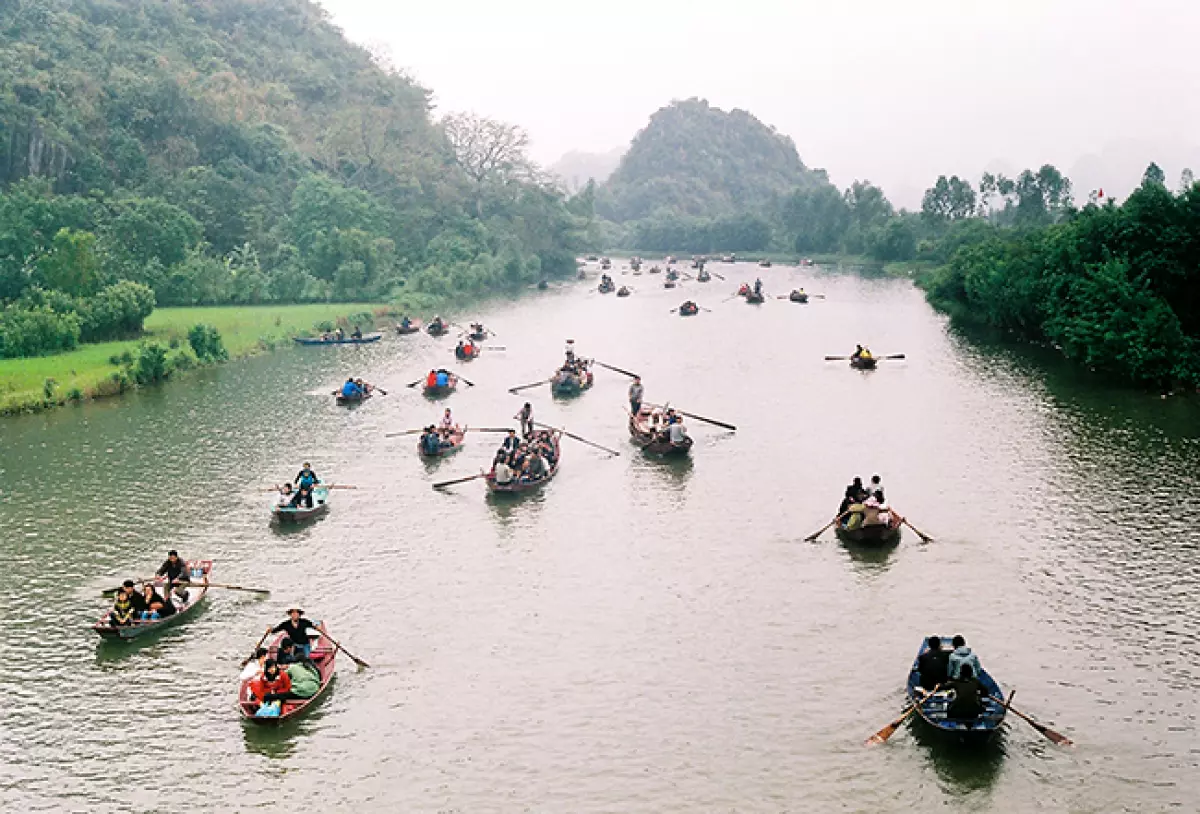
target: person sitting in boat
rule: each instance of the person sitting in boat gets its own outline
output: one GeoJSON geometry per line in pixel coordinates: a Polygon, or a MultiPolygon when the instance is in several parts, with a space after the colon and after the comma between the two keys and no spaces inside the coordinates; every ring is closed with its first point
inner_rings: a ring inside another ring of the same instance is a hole
{"type": "Polygon", "coordinates": [[[878,474],[874,474],[865,488],[868,493],[877,497],[880,501],[884,501],[884,491],[881,478],[878,474]]]}
{"type": "Polygon", "coordinates": [[[400,327],[405,330],[407,330],[411,327],[412,323],[410,318],[406,315],[403,315],[400,321],[400,327]]]}
{"type": "Polygon", "coordinates": [[[437,386],[437,370],[431,370],[427,376],[425,382],[425,387],[432,389],[437,386]]]}
{"type": "Polygon", "coordinates": [[[274,706],[274,715],[278,716],[279,709],[284,701],[290,700],[294,697],[291,693],[291,679],[287,672],[282,670],[276,660],[269,658],[264,662],[262,674],[250,682],[249,689],[252,699],[260,703],[259,716],[274,706]]]}
{"type": "Polygon", "coordinates": [[[497,455],[493,463],[492,472],[496,485],[506,485],[511,483],[513,479],[513,470],[507,462],[505,454],[502,450],[497,455]]]}
{"type": "Polygon", "coordinates": [[[334,336],[337,341],[343,341],[345,337],[344,331],[340,326],[335,330],[334,336]]]}
{"type": "Polygon", "coordinates": [[[155,573],[156,576],[165,578],[168,584],[179,582],[190,582],[191,576],[186,561],[181,558],[176,550],[172,549],[167,553],[167,558],[155,573]]]}
{"type": "Polygon", "coordinates": [[[967,666],[971,667],[974,675],[978,675],[983,671],[979,659],[967,645],[965,638],[960,635],[955,635],[952,640],[953,651],[948,658],[948,674],[951,679],[955,679],[961,676],[963,668],[967,666]]]}
{"type": "Polygon", "coordinates": [[[439,369],[436,373],[436,388],[443,389],[448,387],[450,382],[450,375],[445,369],[439,369]]]}
{"type": "Polygon", "coordinates": [[[545,460],[535,448],[529,457],[526,469],[530,481],[538,481],[548,477],[549,469],[545,460]]]}
{"type": "Polygon", "coordinates": [[[753,291],[756,296],[761,296],[762,292],[762,282],[760,278],[756,278],[754,285],[753,291]]]}
{"type": "Polygon", "coordinates": [[[838,511],[839,516],[846,512],[852,504],[861,502],[865,497],[865,491],[860,477],[855,477],[852,483],[846,488],[843,500],[838,511]]]}
{"type": "Polygon", "coordinates": [[[244,665],[239,678],[243,680],[252,678],[259,675],[263,672],[263,666],[270,653],[266,647],[259,646],[254,652],[244,665]]]}
{"type": "Polygon", "coordinates": [[[467,358],[467,352],[463,341],[459,340],[456,347],[455,352],[456,358],[462,360],[467,358]]]}
{"type": "Polygon", "coordinates": [[[506,453],[511,453],[515,451],[519,445],[520,442],[515,430],[510,429],[507,434],[502,444],[501,450],[506,453]]]}
{"type": "Polygon", "coordinates": [[[687,435],[686,428],[680,418],[676,417],[676,420],[669,424],[668,437],[671,444],[675,446],[681,446],[686,443],[687,435]]]}
{"type": "Polygon", "coordinates": [[[355,325],[353,332],[351,334],[351,339],[361,339],[363,335],[361,330],[359,326],[355,325]]]}
{"type": "Polygon", "coordinates": [[[472,341],[468,340],[464,346],[464,358],[467,359],[473,358],[476,353],[476,348],[472,341]]]}
{"type": "Polygon", "coordinates": [[[441,428],[444,430],[450,430],[455,427],[455,423],[452,414],[451,408],[447,407],[444,411],[441,421],[441,428]]]}
{"type": "Polygon", "coordinates": [[[141,616],[142,620],[155,620],[168,617],[175,613],[175,609],[171,602],[156,592],[153,584],[145,584],[143,591],[143,597],[146,607],[141,616]]]}
{"type": "Polygon", "coordinates": [[[321,678],[319,670],[314,663],[307,659],[299,659],[289,663],[283,668],[291,682],[290,692],[293,697],[299,699],[313,698],[320,690],[321,678]]]}
{"type": "Polygon", "coordinates": [[[861,347],[861,351],[859,354],[859,358],[863,360],[870,360],[874,358],[869,348],[859,346],[861,347]]]}
{"type": "Polygon", "coordinates": [[[931,692],[939,685],[944,685],[948,678],[948,661],[950,652],[942,648],[940,636],[928,636],[927,641],[927,649],[918,656],[917,665],[921,686],[927,691],[931,692]]]}
{"type": "Polygon", "coordinates": [[[437,428],[433,425],[429,425],[421,436],[420,441],[421,448],[425,455],[433,456],[439,453],[441,446],[441,441],[437,428]]]}
{"type": "Polygon", "coordinates": [[[291,508],[299,508],[302,504],[307,508],[313,508],[313,486],[301,484],[296,490],[291,499],[287,505],[291,508]]]}
{"type": "Polygon", "coordinates": [[[881,514],[886,508],[880,499],[875,495],[871,495],[863,502],[864,512],[864,516],[862,522],[862,526],[874,526],[882,524],[881,514]]]}
{"type": "Polygon", "coordinates": [[[442,332],[445,328],[445,324],[440,315],[436,315],[431,322],[430,327],[436,332],[442,332]]]}
{"type": "Polygon", "coordinates": [[[285,506],[290,505],[294,496],[292,483],[288,482],[279,487],[279,497],[277,501],[278,506],[285,506]]]}
{"type": "Polygon", "coordinates": [[[276,626],[267,628],[267,634],[284,632],[301,654],[307,658],[311,651],[310,631],[324,632],[323,625],[318,625],[303,617],[303,609],[295,607],[287,610],[289,618],[276,626]]]}
{"type": "Polygon", "coordinates": [[[857,344],[855,352],[849,357],[854,360],[861,358],[864,350],[863,346],[861,344],[857,344]]]}
{"type": "Polygon", "coordinates": [[[136,593],[133,580],[125,580],[115,595],[113,607],[108,618],[109,624],[113,627],[120,627],[132,625],[136,615],[140,617],[140,612],[135,609],[134,597],[136,593]]]}
{"type": "Polygon", "coordinates": [[[353,378],[348,378],[342,387],[341,392],[342,397],[348,399],[358,398],[362,396],[362,391],[356,382],[353,378]]]}
{"type": "Polygon", "coordinates": [[[977,671],[969,664],[962,664],[958,677],[952,677],[948,683],[952,698],[946,712],[948,718],[954,720],[973,720],[979,717],[984,710],[983,699],[985,692],[982,685],[977,676],[977,671]]]}

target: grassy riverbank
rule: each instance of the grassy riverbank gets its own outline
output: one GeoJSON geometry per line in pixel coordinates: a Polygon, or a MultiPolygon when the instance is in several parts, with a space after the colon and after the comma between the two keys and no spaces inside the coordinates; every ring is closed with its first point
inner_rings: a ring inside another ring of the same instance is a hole
{"type": "Polygon", "coordinates": [[[127,352],[134,353],[141,342],[148,341],[186,346],[188,329],[197,324],[209,324],[217,329],[231,358],[242,357],[270,349],[280,342],[313,330],[316,325],[361,313],[387,309],[379,304],[323,304],[170,308],[157,309],[146,321],[144,334],[140,339],[84,345],[73,352],[52,356],[0,360],[0,414],[38,410],[72,401],[113,395],[121,390],[112,379],[118,368],[111,360],[127,352]]]}

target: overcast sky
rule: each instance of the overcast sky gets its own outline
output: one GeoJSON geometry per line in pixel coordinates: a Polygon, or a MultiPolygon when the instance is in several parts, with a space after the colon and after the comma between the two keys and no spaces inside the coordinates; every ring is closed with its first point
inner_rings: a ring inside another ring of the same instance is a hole
{"type": "Polygon", "coordinates": [[[826,168],[840,186],[862,177],[883,185],[893,198],[907,204],[940,173],[977,176],[988,165],[1020,169],[1051,162],[1068,172],[1082,159],[1076,198],[1087,196],[1083,185],[1106,184],[1115,193],[1132,185],[1149,158],[1159,158],[1172,182],[1185,163],[1200,171],[1192,134],[1200,122],[1200,64],[1194,39],[1200,28],[1200,1],[1187,0],[741,0],[733,3],[704,0],[456,0],[442,3],[387,0],[319,0],[352,40],[388,46],[395,63],[433,91],[438,113],[469,110],[519,124],[532,134],[534,158],[548,164],[569,150],[606,151],[629,140],[655,110],[673,99],[700,96],[723,108],[741,107],[793,138],[807,165],[826,168]]]}

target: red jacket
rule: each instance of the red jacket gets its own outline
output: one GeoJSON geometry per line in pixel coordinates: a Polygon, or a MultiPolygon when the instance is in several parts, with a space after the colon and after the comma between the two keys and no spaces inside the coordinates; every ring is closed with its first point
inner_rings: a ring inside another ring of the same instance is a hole
{"type": "Polygon", "coordinates": [[[265,674],[261,674],[251,682],[250,689],[255,698],[261,701],[269,693],[285,693],[291,690],[291,680],[289,674],[281,668],[274,681],[268,680],[265,674]]]}
{"type": "Polygon", "coordinates": [[[432,372],[427,376],[426,385],[431,388],[436,387],[437,383],[437,377],[436,373],[432,372]]]}

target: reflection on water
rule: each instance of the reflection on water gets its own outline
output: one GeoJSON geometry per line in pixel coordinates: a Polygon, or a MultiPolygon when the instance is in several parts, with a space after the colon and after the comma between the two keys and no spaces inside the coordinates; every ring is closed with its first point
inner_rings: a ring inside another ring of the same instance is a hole
{"type": "Polygon", "coordinates": [[[472,475],[490,463],[496,445],[473,439],[451,458],[424,465],[410,442],[386,434],[426,424],[442,411],[405,384],[452,359],[453,340],[417,335],[356,348],[308,348],[234,363],[125,398],[0,422],[0,606],[6,622],[5,704],[0,706],[0,791],[7,806],[156,811],[167,801],[202,799],[214,809],[387,807],[405,811],[677,812],[754,810],[1151,811],[1190,807],[1194,796],[1200,573],[1189,561],[1200,545],[1184,498],[1200,487],[1200,411],[1194,401],[1105,387],[1039,351],[978,342],[953,332],[904,281],[843,277],[816,269],[715,267],[728,280],[702,291],[721,322],[672,318],[680,293],[653,288],[626,300],[586,296],[591,283],[472,313],[503,332],[506,350],[473,361],[468,386],[447,397],[459,422],[502,427],[527,399],[541,420],[622,452],[616,457],[565,439],[560,474],[542,490],[516,498],[490,495],[478,479],[435,492],[430,483],[472,475]],[[970,757],[901,731],[882,749],[864,751],[861,740],[894,716],[915,643],[931,630],[961,631],[1029,711],[1082,743],[1077,758],[1018,728],[994,751],[970,757]],[[338,685],[311,715],[277,730],[242,724],[236,708],[238,664],[254,641],[296,601],[331,621],[339,639],[374,666],[361,672],[343,661],[338,685]],[[202,614],[142,642],[102,646],[88,627],[109,605],[97,591],[160,563],[167,548],[216,560],[220,582],[271,588],[266,598],[213,590],[202,614]],[[648,397],[738,425],[736,434],[692,421],[693,455],[685,461],[654,461],[627,444],[626,376],[598,369],[594,387],[574,400],[554,400],[546,387],[512,396],[506,388],[542,379],[558,365],[568,336],[582,352],[642,374],[648,397]],[[801,539],[826,523],[848,477],[882,473],[892,505],[935,540],[925,546],[910,532],[892,551],[852,549],[827,534],[811,545],[801,539]],[[300,526],[270,524],[265,489],[307,460],[328,480],[360,487],[338,492],[326,515],[300,526]],[[744,276],[760,274],[771,291],[802,286],[827,298],[809,305],[720,303],[744,276]],[[908,358],[865,375],[823,359],[860,343],[908,358]],[[350,374],[380,383],[390,394],[346,411],[327,394],[350,374]],[[186,720],[187,746],[140,751],[135,785],[119,770],[132,742],[176,744],[186,720]]]}

